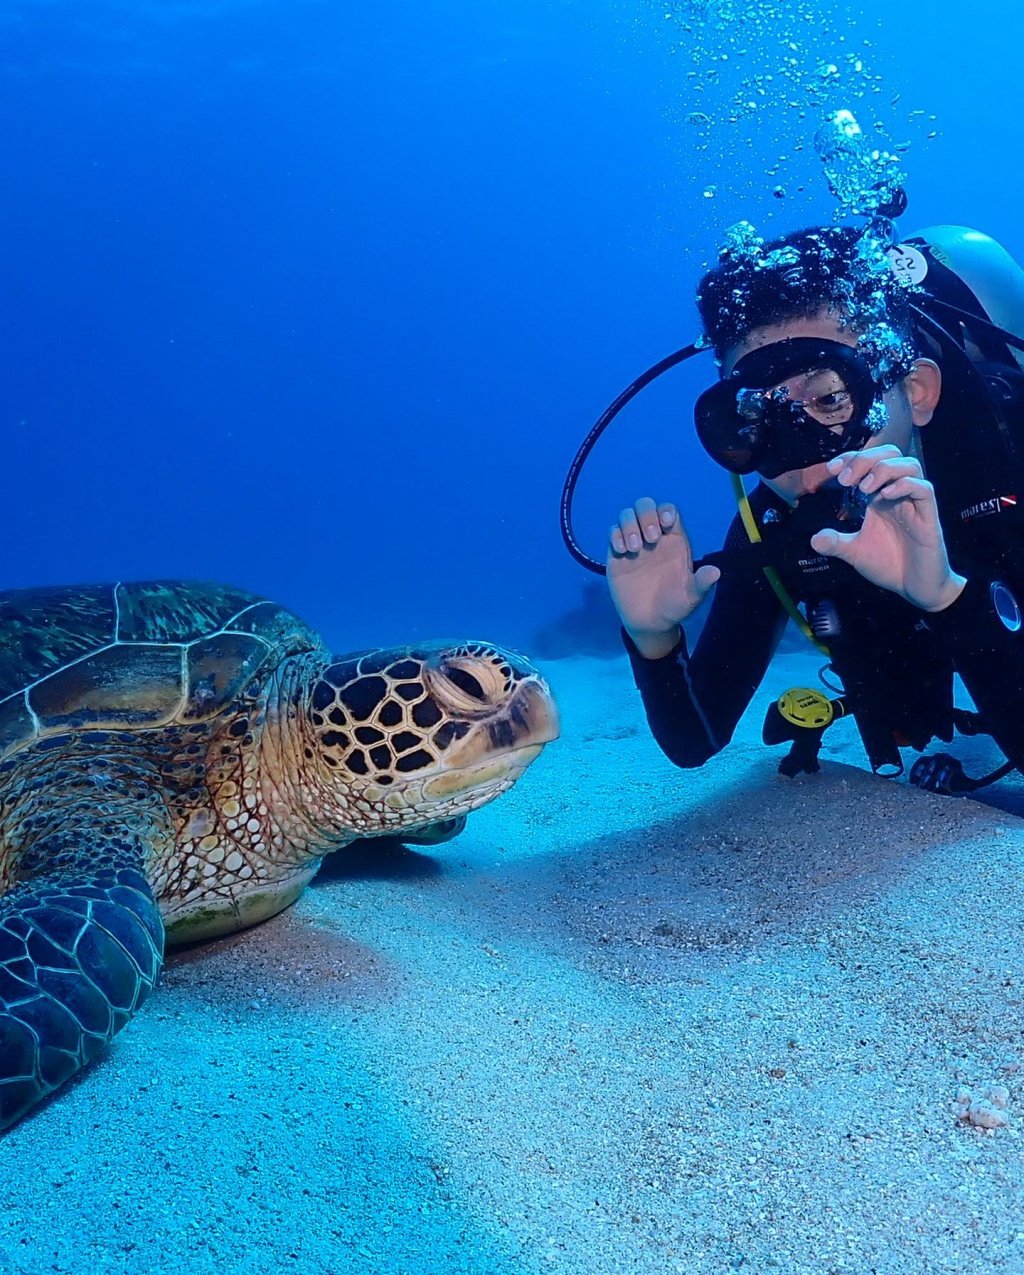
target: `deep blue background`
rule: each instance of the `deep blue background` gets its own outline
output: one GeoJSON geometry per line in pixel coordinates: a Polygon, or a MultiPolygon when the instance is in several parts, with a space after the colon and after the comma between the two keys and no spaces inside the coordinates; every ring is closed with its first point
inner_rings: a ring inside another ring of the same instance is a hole
{"type": "MultiPolygon", "coordinates": [[[[293,605],[341,647],[468,631],[528,646],[536,628],[576,601],[585,578],[560,549],[555,506],[566,463],[598,410],[645,365],[694,336],[693,285],[726,225],[743,215],[776,232],[831,214],[809,142],[821,114],[820,92],[801,119],[783,100],[814,81],[816,64],[862,47],[880,90],[860,102],[838,89],[833,98],[904,132],[912,226],[945,220],[982,226],[1022,255],[1018,50],[1024,21],[993,0],[971,5],[872,2],[853,28],[836,5],[831,36],[818,37],[796,4],[786,18],[803,40],[797,72],[768,83],[759,114],[714,128],[704,151],[686,114],[725,106],[704,73],[732,33],[699,16],[686,32],[675,7],[634,0],[439,0],[357,4],[334,0],[199,3],[33,0],[0,4],[0,226],[3,282],[2,481],[7,584],[173,574],[225,578],[293,605]],[[790,156],[780,177],[766,172],[781,152],[790,156]],[[909,125],[911,108],[939,117],[909,125]]],[[[686,376],[650,393],[598,456],[581,492],[580,524],[593,551],[617,506],[644,491],[681,501],[706,548],[728,517],[728,489],[685,435],[686,376]]],[[[778,51],[759,40],[762,70],[778,51]]]]}

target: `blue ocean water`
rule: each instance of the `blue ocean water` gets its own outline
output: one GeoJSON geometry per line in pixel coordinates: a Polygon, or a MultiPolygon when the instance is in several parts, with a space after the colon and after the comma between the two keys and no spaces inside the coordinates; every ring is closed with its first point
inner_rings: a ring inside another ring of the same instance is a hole
{"type": "MultiPolygon", "coordinates": [[[[0,0],[0,204],[6,584],[175,576],[225,579],[293,606],[342,649],[440,634],[480,634],[524,648],[568,652],[597,626],[618,645],[607,607],[564,625],[590,582],[562,550],[556,508],[565,467],[596,414],[638,371],[695,336],[694,285],[729,225],[744,217],[769,234],[833,216],[811,138],[828,111],[845,106],[902,157],[911,203],[907,228],[948,220],[984,228],[1022,258],[1018,51],[1024,18],[997,0],[844,4],[837,0],[428,0],[0,0]]],[[[8,1230],[17,1271],[137,1270],[505,1273],[628,1268],[634,1206],[649,1210],[680,1252],[650,1245],[647,1270],[696,1270],[687,1247],[717,1209],[738,1270],[730,1216],[760,1218],[745,1197],[724,1206],[703,1156],[717,1125],[700,1086],[677,1097],[661,1071],[707,1083],[753,1040],[791,1067],[798,1022],[834,1026],[834,1005],[802,994],[822,985],[856,1010],[872,971],[855,962],[830,984],[817,937],[733,976],[720,954],[702,957],[692,1001],[652,976],[650,998],[562,954],[592,941],[565,931],[559,853],[625,914],[639,894],[663,939],[670,894],[699,895],[667,852],[639,885],[627,856],[645,851],[636,825],[660,822],[665,843],[693,833],[651,740],[600,732],[596,693],[589,756],[632,776],[597,844],[572,841],[579,792],[539,790],[527,836],[513,803],[483,812],[475,860],[457,844],[404,880],[395,865],[314,886],[272,940],[257,936],[172,966],[145,1045],[104,1060],[77,1091],[85,1120],[27,1123],[8,1230]],[[613,1077],[550,1164],[542,1159],[545,1128],[567,1104],[559,1069],[567,1078],[613,1077]],[[689,1134],[699,1175],[670,1193],[621,1170],[685,1159],[689,1134]],[[659,1152],[617,1159],[593,1115],[609,1113],[659,1152]],[[463,1145],[486,1147],[478,1174],[494,1193],[461,1194],[463,1145]],[[718,1020],[705,1016],[703,978],[715,960],[729,973],[718,1020]],[[592,1249],[563,1252],[559,1221],[576,1213],[592,1249]],[[778,1030],[745,1017],[752,1002],[785,1007],[778,1030]],[[574,1177],[609,1188],[610,1202],[565,1191],[574,1177]],[[469,885],[487,877],[500,888],[483,908],[469,885]],[[531,853],[506,870],[498,856],[521,842],[531,853]]],[[[714,373],[707,358],[661,381],[630,408],[598,450],[579,489],[578,532],[595,555],[619,506],[644,493],[679,501],[699,549],[713,547],[732,513],[728,487],[689,435],[689,401],[714,373]]],[[[940,952],[912,996],[941,1010],[918,1038],[898,1034],[912,1016],[901,997],[855,1032],[973,1048],[1009,1030],[997,931],[1015,928],[977,889],[958,894],[962,862],[951,855],[881,898],[881,914],[851,915],[888,941],[922,897],[963,927],[944,948],[921,926],[920,950],[940,952]],[[960,1008],[961,948],[976,936],[992,944],[969,962],[994,973],[985,1029],[960,1008]]],[[[816,1257],[856,1194],[881,1249],[914,1242],[925,1210],[899,1212],[880,1188],[904,1173],[952,1249],[973,1223],[970,1191],[950,1188],[898,1138],[868,1191],[856,1176],[792,1243],[816,1257]]],[[[919,1128],[899,1107],[904,1075],[844,1071],[862,1127],[919,1128]]],[[[829,1190],[803,1091],[794,1086],[778,1158],[829,1190]]],[[[989,1143],[968,1166],[991,1213],[1018,1232],[989,1143]]],[[[793,858],[794,894],[846,914],[826,872],[801,878],[807,846],[793,858]]],[[[822,1127],[850,1140],[824,1047],[822,1127]]],[[[719,1125],[729,1148],[761,1132],[755,1106],[719,1125]]],[[[939,1066],[906,1086],[939,1109],[951,1079],[939,1066]]],[[[731,891],[739,845],[703,847],[731,891]]],[[[623,964],[665,954],[625,928],[623,964]]],[[[750,898],[770,866],[744,858],[750,898]]],[[[726,906],[693,928],[733,925],[726,906]]],[[[783,823],[780,797],[762,819],[783,823]]]]}
{"type": "MultiPolygon", "coordinates": [[[[534,0],[347,5],[328,0],[8,0],[0,6],[0,232],[3,238],[4,478],[8,584],[150,576],[220,577],[284,601],[324,628],[338,647],[471,631],[529,647],[534,631],[577,603],[584,580],[560,549],[555,508],[561,479],[578,439],[606,401],[647,364],[694,336],[693,285],[728,225],[742,216],[778,232],[832,213],[809,139],[827,106],[851,106],[904,143],[912,223],[975,223],[1020,250],[1016,48],[1021,19],[991,0],[970,7],[910,0],[898,14],[887,5],[732,4],[722,0],[534,0]],[[728,122],[734,96],[757,107],[728,122]]],[[[688,379],[683,373],[628,415],[597,457],[580,494],[580,531],[595,553],[618,506],[645,491],[680,501],[707,548],[727,517],[728,491],[696,450],[687,428],[688,379]]]]}

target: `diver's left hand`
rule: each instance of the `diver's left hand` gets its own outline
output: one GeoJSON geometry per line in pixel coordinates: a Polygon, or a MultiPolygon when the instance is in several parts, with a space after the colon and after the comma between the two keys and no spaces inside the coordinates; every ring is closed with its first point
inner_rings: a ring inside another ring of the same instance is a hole
{"type": "Polygon", "coordinates": [[[918,461],[901,453],[894,445],[885,445],[842,454],[826,466],[843,487],[857,486],[870,497],[862,526],[856,533],[846,534],[826,529],[811,538],[811,546],[819,553],[846,561],[870,582],[897,593],[917,607],[930,612],[942,610],[956,600],[967,581],[952,571],[947,555],[933,487],[925,478],[918,461]]]}

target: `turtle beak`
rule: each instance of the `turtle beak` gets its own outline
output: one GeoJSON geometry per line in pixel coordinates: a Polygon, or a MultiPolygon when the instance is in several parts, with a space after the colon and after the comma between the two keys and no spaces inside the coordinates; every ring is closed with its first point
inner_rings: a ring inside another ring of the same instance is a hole
{"type": "Polygon", "coordinates": [[[503,711],[487,723],[484,729],[470,734],[446,754],[444,770],[427,781],[424,792],[431,797],[439,800],[476,793],[475,806],[515,783],[546,745],[559,736],[559,719],[556,704],[546,683],[538,675],[530,675],[514,691],[503,711]]]}
{"type": "Polygon", "coordinates": [[[560,722],[557,706],[547,684],[538,676],[523,683],[512,698],[505,714],[490,726],[492,742],[496,749],[502,746],[516,748],[535,745],[539,747],[558,738],[560,733],[560,722]]]}
{"type": "Polygon", "coordinates": [[[470,767],[485,762],[495,762],[512,753],[529,753],[528,761],[537,756],[544,745],[558,738],[560,725],[557,707],[548,686],[538,675],[524,679],[511,696],[502,711],[489,720],[482,732],[469,735],[446,754],[446,768],[470,767]]]}

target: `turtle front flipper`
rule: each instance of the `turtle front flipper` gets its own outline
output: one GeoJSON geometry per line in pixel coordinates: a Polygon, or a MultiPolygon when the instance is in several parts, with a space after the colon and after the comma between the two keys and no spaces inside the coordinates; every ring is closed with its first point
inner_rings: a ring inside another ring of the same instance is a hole
{"type": "MultiPolygon", "coordinates": [[[[9,842],[0,853],[0,866],[14,864],[15,885],[0,898],[0,1130],[9,1127],[94,1057],[128,1021],[154,987],[163,961],[164,925],[143,868],[157,838],[167,832],[151,798],[135,803],[125,791],[108,801],[72,801],[49,813],[47,831],[24,839],[20,855],[11,855],[9,842]]],[[[39,814],[12,822],[24,834],[39,828],[39,814]]]]}
{"type": "Polygon", "coordinates": [[[141,873],[131,869],[71,877],[63,873],[37,879],[0,899],[0,1129],[5,1129],[100,1052],[143,1002],[156,981],[163,960],[163,927],[151,890],[141,873]]]}
{"type": "Polygon", "coordinates": [[[397,838],[406,844],[428,846],[445,843],[460,835],[466,826],[467,816],[463,814],[439,821],[408,831],[402,831],[397,838]]]}

